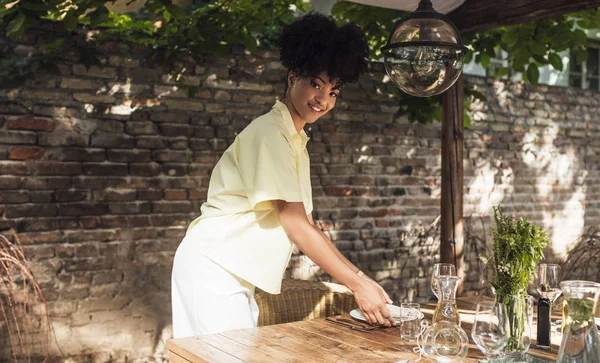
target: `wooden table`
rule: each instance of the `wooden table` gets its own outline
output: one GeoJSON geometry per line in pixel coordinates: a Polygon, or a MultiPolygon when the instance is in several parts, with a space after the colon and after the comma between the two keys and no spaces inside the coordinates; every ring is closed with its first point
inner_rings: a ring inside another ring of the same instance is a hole
{"type": "MultiPolygon", "coordinates": [[[[357,331],[331,323],[323,319],[316,319],[235,331],[169,340],[167,345],[172,363],[193,362],[394,362],[404,359],[410,359],[413,363],[420,357],[412,351],[415,344],[401,341],[397,327],[366,332],[357,331]]],[[[470,342],[468,357],[465,362],[478,362],[483,356],[470,337],[470,332],[474,315],[474,298],[460,298],[458,302],[463,327],[469,336],[470,342]]],[[[553,348],[549,351],[539,350],[532,344],[528,354],[555,360],[560,339],[560,334],[553,334],[552,338],[553,348]]],[[[421,309],[427,319],[431,319],[435,304],[425,304],[421,309]]]]}

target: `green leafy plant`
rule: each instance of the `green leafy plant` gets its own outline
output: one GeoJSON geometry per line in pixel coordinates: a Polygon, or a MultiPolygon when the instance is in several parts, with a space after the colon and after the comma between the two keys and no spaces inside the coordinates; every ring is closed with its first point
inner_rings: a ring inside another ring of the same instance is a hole
{"type": "Polygon", "coordinates": [[[519,350],[522,344],[522,336],[524,332],[524,324],[527,316],[526,311],[525,298],[527,294],[527,287],[535,273],[537,265],[544,257],[543,249],[550,245],[550,240],[541,227],[532,224],[525,218],[521,218],[516,221],[513,216],[504,214],[500,206],[493,208],[495,225],[492,229],[493,243],[493,258],[483,254],[478,257],[491,269],[490,283],[494,287],[497,300],[506,305],[510,322],[510,328],[511,336],[506,348],[508,351],[519,350]]]}
{"type": "MultiPolygon", "coordinates": [[[[493,257],[491,261],[492,277],[490,282],[495,289],[496,295],[504,297],[526,294],[528,285],[535,273],[537,265],[544,256],[543,249],[550,245],[550,241],[546,233],[541,227],[532,224],[525,218],[521,218],[515,221],[513,216],[504,214],[500,206],[493,208],[495,225],[492,229],[493,243],[493,257]]],[[[480,258],[487,262],[487,256],[481,254],[480,258]]]]}

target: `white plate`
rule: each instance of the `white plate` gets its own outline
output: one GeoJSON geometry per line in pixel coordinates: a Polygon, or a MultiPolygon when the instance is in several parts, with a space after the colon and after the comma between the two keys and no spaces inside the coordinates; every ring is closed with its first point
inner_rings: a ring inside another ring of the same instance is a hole
{"type": "MultiPolygon", "coordinates": [[[[416,315],[416,311],[404,311],[404,316],[401,317],[401,307],[389,304],[386,304],[388,310],[395,319],[397,323],[401,322],[402,318],[407,318],[409,315],[414,316],[416,315]]],[[[350,316],[355,319],[363,321],[367,321],[366,320],[362,312],[358,309],[355,309],[350,312],[350,316]]],[[[418,318],[421,319],[425,316],[422,312],[418,312],[418,318]]]]}

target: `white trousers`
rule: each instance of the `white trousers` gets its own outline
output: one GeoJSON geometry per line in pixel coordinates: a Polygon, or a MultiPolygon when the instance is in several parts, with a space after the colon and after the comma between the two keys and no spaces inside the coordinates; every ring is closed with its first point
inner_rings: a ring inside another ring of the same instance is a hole
{"type": "Polygon", "coordinates": [[[184,239],[176,251],[172,274],[172,304],[173,334],[175,338],[256,327],[259,313],[254,296],[255,287],[251,284],[229,272],[195,250],[193,241],[189,239],[184,239]]]}

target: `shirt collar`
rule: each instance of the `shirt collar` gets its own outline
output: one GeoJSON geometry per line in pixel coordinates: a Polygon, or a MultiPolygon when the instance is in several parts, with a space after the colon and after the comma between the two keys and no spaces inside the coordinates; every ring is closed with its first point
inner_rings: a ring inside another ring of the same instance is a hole
{"type": "Polygon", "coordinates": [[[302,145],[305,146],[309,140],[309,138],[303,129],[298,133],[296,129],[290,113],[287,107],[283,102],[278,101],[274,104],[273,108],[279,112],[282,117],[284,125],[289,133],[292,137],[296,136],[297,137],[299,136],[302,142],[302,145]]]}

